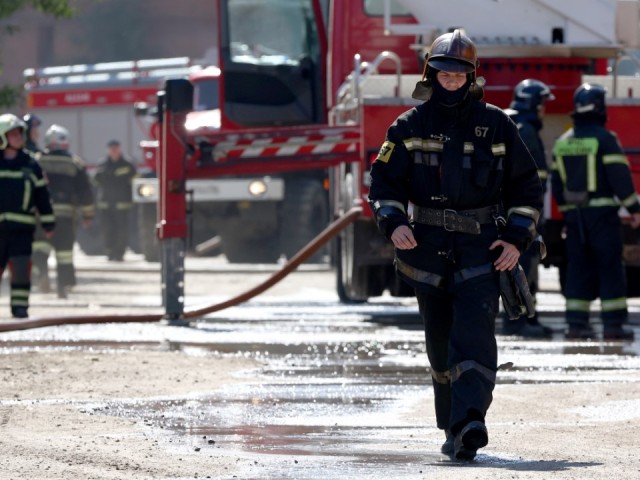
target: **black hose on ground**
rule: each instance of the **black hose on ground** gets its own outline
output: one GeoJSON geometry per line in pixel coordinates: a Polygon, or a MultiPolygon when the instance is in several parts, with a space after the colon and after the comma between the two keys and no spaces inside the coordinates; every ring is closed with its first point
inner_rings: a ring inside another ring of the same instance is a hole
{"type": "MultiPolygon", "coordinates": [[[[251,289],[220,303],[199,308],[186,310],[182,316],[186,319],[196,318],[240,304],[262,293],[283,279],[333,238],[342,230],[355,221],[362,213],[362,207],[354,207],[330,224],[277,271],[264,281],[251,289]]],[[[0,332],[4,332],[60,325],[102,323],[134,323],[157,322],[165,318],[163,313],[154,314],[124,315],[116,314],[31,318],[24,320],[16,320],[5,322],[0,322],[0,332]]]]}

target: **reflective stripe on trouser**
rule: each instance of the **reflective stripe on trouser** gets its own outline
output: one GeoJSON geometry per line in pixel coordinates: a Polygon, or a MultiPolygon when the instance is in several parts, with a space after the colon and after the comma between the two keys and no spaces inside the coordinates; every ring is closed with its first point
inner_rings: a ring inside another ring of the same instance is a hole
{"type": "MultiPolygon", "coordinates": [[[[76,284],[75,273],[75,269],[73,263],[73,248],[75,241],[75,229],[73,219],[68,217],[56,218],[56,226],[55,233],[50,241],[39,233],[37,236],[39,242],[48,243],[55,251],[58,289],[59,291],[67,286],[72,286],[76,284]]],[[[34,259],[35,268],[41,276],[49,273],[47,263],[48,255],[42,252],[34,252],[34,259]]]]}
{"type": "Polygon", "coordinates": [[[589,322],[589,306],[591,301],[599,297],[602,305],[601,317],[604,325],[615,326],[625,323],[628,317],[626,298],[626,276],[623,263],[623,245],[621,225],[616,208],[607,209],[601,208],[586,208],[579,212],[573,211],[565,215],[567,231],[566,243],[567,261],[567,274],[565,290],[566,300],[566,314],[568,325],[583,326],[589,322]]]}
{"type": "Polygon", "coordinates": [[[432,371],[437,426],[441,429],[449,429],[467,421],[471,417],[484,417],[491,403],[495,380],[485,373],[497,371],[497,346],[495,336],[495,319],[499,309],[499,294],[498,283],[495,275],[483,275],[456,284],[450,293],[442,289],[432,288],[425,292],[417,291],[417,297],[421,315],[424,321],[427,352],[432,371]],[[446,381],[446,372],[457,372],[455,380],[450,383],[446,381]]]}
{"type": "Polygon", "coordinates": [[[29,256],[16,256],[10,258],[9,265],[11,272],[11,280],[10,284],[11,288],[10,299],[10,303],[11,307],[29,307],[30,279],[30,275],[31,261],[29,256]]]}

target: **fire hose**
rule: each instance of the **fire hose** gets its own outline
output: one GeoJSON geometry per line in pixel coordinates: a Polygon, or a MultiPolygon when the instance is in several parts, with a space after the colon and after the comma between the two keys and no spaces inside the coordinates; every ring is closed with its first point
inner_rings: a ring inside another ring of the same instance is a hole
{"type": "MultiPolygon", "coordinates": [[[[240,304],[262,293],[282,280],[332,239],[341,231],[356,220],[362,212],[362,207],[353,207],[330,224],[280,268],[264,281],[252,288],[236,296],[222,302],[204,307],[184,310],[183,319],[189,319],[196,318],[240,304]]],[[[116,314],[71,316],[31,318],[24,320],[18,320],[6,322],[0,322],[0,332],[4,332],[62,325],[102,323],[141,323],[158,322],[164,318],[164,314],[152,314],[124,315],[116,314]]]]}

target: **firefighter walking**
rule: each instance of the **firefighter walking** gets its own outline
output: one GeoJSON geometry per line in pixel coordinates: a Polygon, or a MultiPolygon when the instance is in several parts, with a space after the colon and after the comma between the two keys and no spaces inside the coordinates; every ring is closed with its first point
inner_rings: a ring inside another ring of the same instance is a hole
{"type": "Polygon", "coordinates": [[[388,130],[386,140],[372,166],[369,200],[381,232],[392,241],[396,249],[396,269],[401,278],[415,289],[425,327],[426,343],[434,391],[437,427],[447,432],[442,451],[458,459],[469,460],[489,441],[484,418],[491,403],[498,367],[495,322],[499,309],[499,273],[515,268],[519,255],[531,245],[542,205],[542,190],[535,165],[514,124],[502,110],[480,101],[484,93],[476,78],[477,57],[474,43],[458,29],[435,39],[427,57],[424,76],[414,92],[414,98],[427,101],[398,117],[388,130]],[[408,214],[409,203],[414,206],[410,218],[408,214]]]}
{"type": "Polygon", "coordinates": [[[47,262],[51,249],[55,250],[55,254],[57,270],[57,292],[59,298],[66,298],[68,292],[76,283],[75,269],[73,262],[73,248],[75,241],[75,218],[79,214],[85,227],[89,225],[94,216],[95,211],[91,187],[88,176],[81,159],[68,151],[70,142],[68,130],[58,125],[52,125],[45,134],[45,151],[36,157],[48,179],[55,214],[57,222],[57,231],[51,242],[44,242],[43,248],[34,251],[33,260],[41,278],[48,279],[48,271],[47,262]]]}
{"type": "Polygon", "coordinates": [[[41,223],[47,237],[52,238],[54,226],[54,217],[47,187],[41,168],[36,162],[24,149],[27,126],[21,119],[11,114],[2,114],[0,118],[0,279],[7,265],[11,269],[10,294],[10,303],[12,316],[18,318],[28,317],[29,298],[31,283],[30,277],[32,246],[37,214],[41,223]]]}
{"type": "Polygon", "coordinates": [[[604,340],[630,340],[634,338],[633,331],[623,328],[628,319],[621,221],[618,212],[621,204],[631,215],[631,226],[636,229],[640,224],[640,207],[628,163],[615,134],[605,128],[606,118],[605,88],[596,84],[584,83],[574,93],[573,128],[564,133],[554,144],[554,162],[552,168],[552,192],[564,217],[566,232],[567,269],[565,290],[567,331],[566,339],[592,339],[597,336],[589,322],[590,303],[600,297],[604,340]]]}
{"type": "Polygon", "coordinates": [[[105,250],[110,261],[122,261],[128,243],[129,223],[129,215],[132,205],[132,181],[136,174],[136,167],[123,156],[119,140],[110,140],[107,145],[108,153],[103,162],[98,165],[94,179],[99,189],[98,196],[98,208],[100,209],[105,250]]]}

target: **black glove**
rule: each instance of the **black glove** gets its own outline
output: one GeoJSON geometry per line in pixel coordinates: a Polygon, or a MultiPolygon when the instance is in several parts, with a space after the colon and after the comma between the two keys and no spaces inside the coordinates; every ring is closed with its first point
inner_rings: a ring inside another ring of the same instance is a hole
{"type": "Polygon", "coordinates": [[[532,318],[535,314],[535,302],[529,288],[525,273],[519,263],[516,267],[509,271],[500,271],[500,291],[504,309],[510,320],[514,320],[523,315],[532,318]]]}

